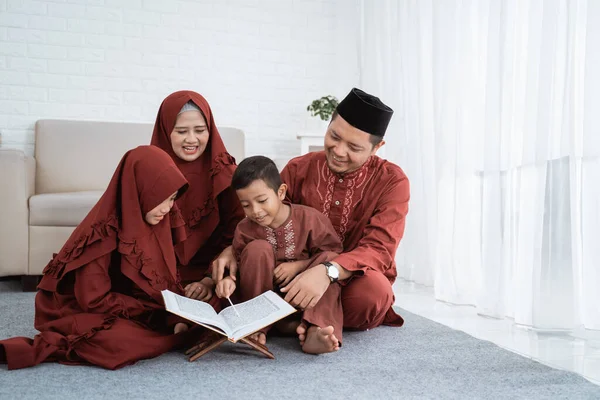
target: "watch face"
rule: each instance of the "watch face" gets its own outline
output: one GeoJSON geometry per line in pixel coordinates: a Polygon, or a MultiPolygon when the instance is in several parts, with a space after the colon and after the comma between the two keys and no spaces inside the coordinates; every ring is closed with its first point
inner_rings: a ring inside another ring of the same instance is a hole
{"type": "Polygon", "coordinates": [[[334,265],[328,267],[328,274],[331,278],[336,279],[339,277],[339,271],[334,265]]]}

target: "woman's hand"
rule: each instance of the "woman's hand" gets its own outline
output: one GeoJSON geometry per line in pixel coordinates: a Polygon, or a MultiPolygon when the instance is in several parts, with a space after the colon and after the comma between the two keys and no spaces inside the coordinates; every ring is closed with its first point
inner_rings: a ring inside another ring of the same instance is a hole
{"type": "Polygon", "coordinates": [[[213,261],[212,268],[212,280],[217,283],[223,279],[225,275],[225,269],[229,270],[229,275],[234,281],[236,280],[237,266],[237,262],[233,253],[232,246],[228,246],[219,256],[218,258],[213,261]]]}
{"type": "Polygon", "coordinates": [[[184,288],[185,296],[189,298],[207,302],[211,299],[213,295],[213,291],[214,283],[210,277],[205,277],[202,281],[189,284],[184,288]]]}

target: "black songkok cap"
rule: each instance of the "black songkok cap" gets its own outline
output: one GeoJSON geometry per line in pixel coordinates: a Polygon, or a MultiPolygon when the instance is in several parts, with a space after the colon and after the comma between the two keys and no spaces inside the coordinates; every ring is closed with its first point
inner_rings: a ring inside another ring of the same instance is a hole
{"type": "Polygon", "coordinates": [[[353,88],[349,94],[337,105],[337,113],[352,126],[370,134],[383,137],[393,114],[393,110],[382,102],[379,98],[369,94],[357,88],[353,88]]]}

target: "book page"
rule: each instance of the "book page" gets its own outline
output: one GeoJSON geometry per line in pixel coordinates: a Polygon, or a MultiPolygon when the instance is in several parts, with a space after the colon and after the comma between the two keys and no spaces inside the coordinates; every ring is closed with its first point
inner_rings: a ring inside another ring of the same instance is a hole
{"type": "Polygon", "coordinates": [[[201,325],[211,325],[219,328],[229,336],[231,330],[225,320],[215,312],[213,308],[210,304],[178,295],[168,290],[163,290],[162,293],[167,311],[168,311],[201,325]]]}
{"type": "Polygon", "coordinates": [[[178,309],[183,312],[194,316],[200,318],[204,318],[213,319],[219,316],[218,315],[210,304],[200,301],[181,296],[176,296],[175,299],[178,309]]]}
{"type": "Polygon", "coordinates": [[[235,305],[235,310],[231,306],[226,308],[219,313],[223,318],[233,333],[233,340],[236,341],[245,336],[271,324],[291,314],[296,311],[293,307],[272,291],[268,291],[255,298],[245,302],[235,305]],[[239,316],[235,313],[237,309],[239,316]]]}
{"type": "Polygon", "coordinates": [[[279,308],[271,301],[265,297],[260,296],[246,302],[236,305],[235,310],[230,306],[223,310],[220,314],[231,328],[234,331],[243,326],[262,319],[279,310],[279,308]],[[236,313],[236,309],[239,315],[236,313]]]}

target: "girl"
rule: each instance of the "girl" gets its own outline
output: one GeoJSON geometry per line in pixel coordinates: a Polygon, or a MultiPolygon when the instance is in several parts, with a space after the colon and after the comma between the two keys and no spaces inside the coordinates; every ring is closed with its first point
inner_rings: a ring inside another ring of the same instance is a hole
{"type": "Polygon", "coordinates": [[[45,268],[35,301],[35,328],[41,332],[33,340],[21,337],[0,341],[0,361],[7,362],[9,369],[29,367],[45,361],[53,361],[65,364],[91,364],[110,369],[117,369],[143,359],[152,358],[183,344],[185,333],[173,333],[185,330],[186,326],[165,311],[160,290],[167,289],[182,294],[173,244],[185,239],[184,222],[174,202],[188,187],[186,179],[165,152],[153,146],[140,146],[124,155],[102,197],[76,229],[62,248],[45,268]]]}

